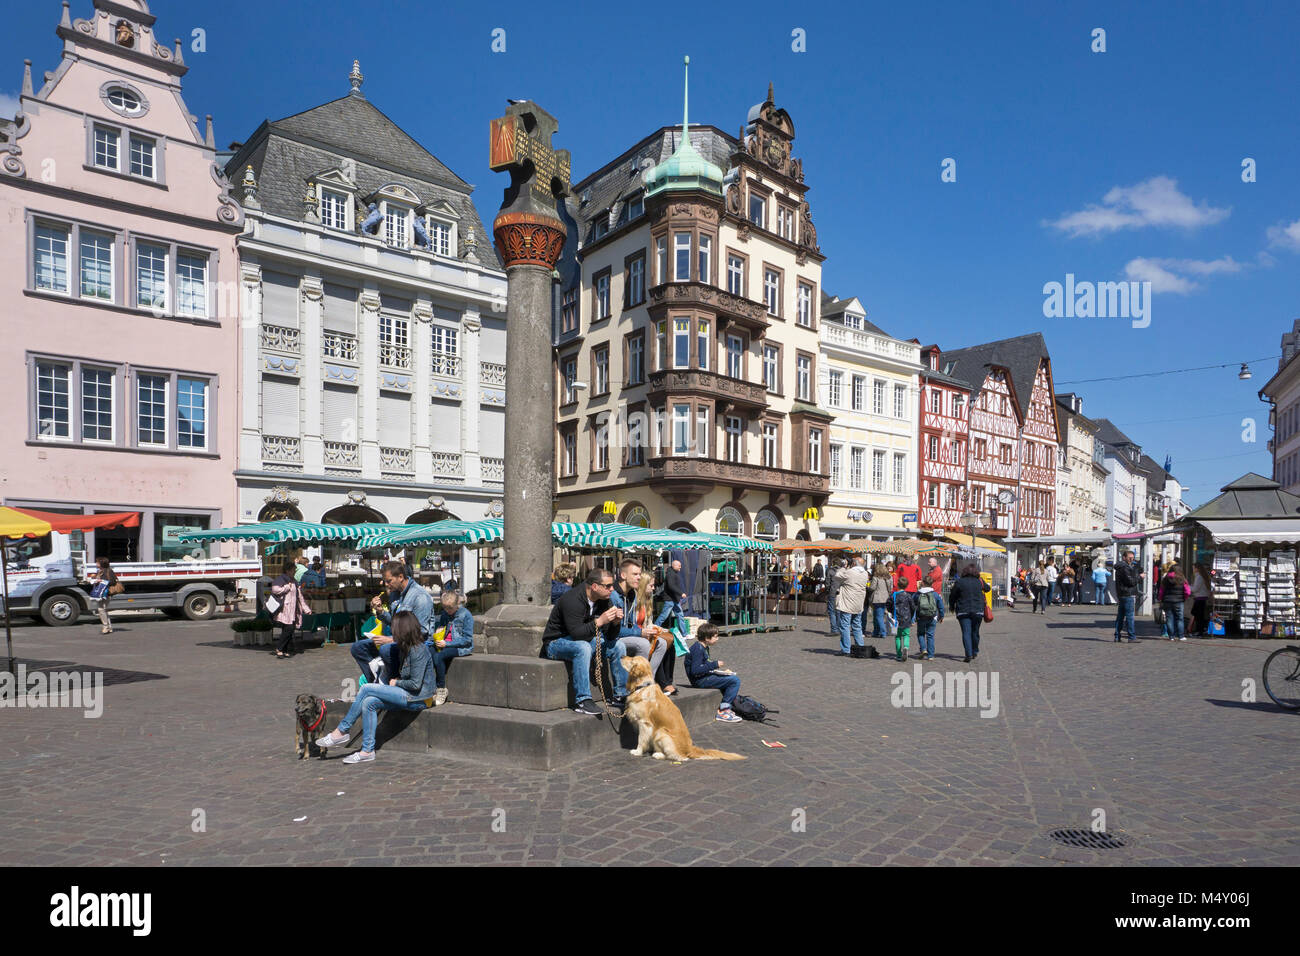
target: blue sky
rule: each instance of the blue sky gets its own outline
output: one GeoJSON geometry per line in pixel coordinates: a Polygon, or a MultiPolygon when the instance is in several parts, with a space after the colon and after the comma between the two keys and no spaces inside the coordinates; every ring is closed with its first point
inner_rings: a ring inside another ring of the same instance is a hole
{"type": "MultiPolygon", "coordinates": [[[[925,3],[855,6],[754,3],[743,14],[715,5],[357,4],[338,0],[157,2],[158,36],[169,39],[205,29],[207,52],[186,51],[185,97],[193,114],[213,113],[220,145],[246,138],[263,119],[289,115],[346,93],[352,58],[361,60],[367,96],[462,177],[478,186],[475,199],[486,223],[494,216],[506,178],[486,169],[487,121],[503,112],[506,97],[534,99],[559,118],[555,146],[571,149],[576,180],[662,124],[681,122],[682,54],[691,54],[691,118],[734,133],[771,83],[794,122],[831,294],[859,296],[872,321],[896,335],[950,348],[1041,330],[1051,350],[1058,391],[1079,390],[1087,415],[1109,417],[1160,462],[1168,452],[1193,504],[1247,470],[1270,474],[1266,409],[1255,394],[1275,369],[1275,361],[1257,362],[1247,383],[1232,368],[1089,384],[1082,380],[1258,359],[1279,354],[1279,336],[1300,313],[1300,139],[1295,106],[1300,75],[1294,50],[1300,7],[1293,3],[925,3]],[[1069,273],[1079,281],[1152,280],[1154,294],[1149,328],[1121,318],[1043,318],[1043,286],[1069,273]],[[1243,443],[1243,418],[1257,419],[1258,442],[1243,443]],[[941,162],[956,159],[957,182],[940,182],[941,162]],[[1245,157],[1257,162],[1257,182],[1241,182],[1245,157]],[[1105,29],[1106,53],[1092,53],[1094,28],[1105,29]],[[505,29],[505,53],[490,50],[495,28],[505,29]],[[791,50],[795,29],[806,31],[806,53],[791,50]]],[[[10,11],[0,41],[0,95],[17,95],[23,57],[32,58],[35,77],[57,65],[59,3],[36,0],[10,11]]],[[[73,17],[89,13],[90,0],[74,0],[73,17]]]]}

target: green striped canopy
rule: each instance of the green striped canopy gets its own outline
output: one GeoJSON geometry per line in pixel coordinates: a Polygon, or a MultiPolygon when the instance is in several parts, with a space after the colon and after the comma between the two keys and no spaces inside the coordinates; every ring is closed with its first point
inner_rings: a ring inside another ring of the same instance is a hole
{"type": "Polygon", "coordinates": [[[491,518],[478,521],[466,521],[450,519],[423,525],[406,525],[396,526],[390,530],[365,536],[359,540],[358,547],[362,549],[385,547],[406,547],[452,545],[472,546],[500,542],[503,532],[503,518],[491,518]]]}
{"type": "Polygon", "coordinates": [[[400,524],[365,523],[352,525],[307,522],[289,519],[184,533],[178,536],[178,540],[185,543],[213,541],[252,540],[275,544],[294,542],[351,541],[404,529],[409,526],[400,524]]]}
{"type": "MultiPolygon", "coordinates": [[[[684,533],[617,523],[589,523],[553,522],[552,527],[553,542],[560,547],[591,550],[662,550],[666,549],[734,551],[772,550],[770,542],[695,532],[684,533]]],[[[493,518],[473,522],[448,520],[421,526],[410,526],[365,537],[357,543],[360,548],[454,545],[470,546],[500,543],[503,539],[504,519],[493,518]]]]}

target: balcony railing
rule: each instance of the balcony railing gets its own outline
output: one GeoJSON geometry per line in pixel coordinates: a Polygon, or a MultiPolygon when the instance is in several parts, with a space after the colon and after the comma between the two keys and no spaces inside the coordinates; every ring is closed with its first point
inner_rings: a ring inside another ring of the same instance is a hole
{"type": "Polygon", "coordinates": [[[460,453],[442,452],[432,452],[432,469],[435,479],[448,480],[464,480],[463,457],[460,453]]]}
{"type": "Polygon", "coordinates": [[[732,462],[710,458],[684,457],[655,457],[649,460],[649,480],[654,481],[670,481],[677,479],[723,483],[740,487],[756,487],[791,493],[826,493],[829,489],[829,477],[822,474],[800,472],[745,463],[732,462]]]}
{"type": "Polygon", "coordinates": [[[323,445],[324,455],[324,464],[328,467],[360,467],[359,446],[355,443],[351,443],[332,441],[324,441],[323,445]]]}
{"type": "Polygon", "coordinates": [[[358,350],[358,340],[356,336],[343,333],[331,332],[324,332],[322,338],[322,353],[324,357],[353,362],[357,362],[358,350]]]}
{"type": "Polygon", "coordinates": [[[681,392],[697,392],[706,394],[712,397],[758,408],[766,408],[768,403],[767,392],[763,384],[730,377],[709,371],[696,369],[668,369],[651,372],[648,378],[650,395],[681,392]]]}
{"type": "Polygon", "coordinates": [[[481,464],[482,482],[492,484],[504,484],[504,459],[484,457],[480,459],[481,464]]]}
{"type": "Polygon", "coordinates": [[[291,354],[300,354],[300,329],[264,324],[260,327],[260,346],[265,349],[291,354]]]}
{"type": "Polygon", "coordinates": [[[395,369],[408,370],[412,369],[412,353],[410,347],[388,343],[381,343],[379,347],[379,360],[381,366],[395,369]]]}
{"type": "Polygon", "coordinates": [[[280,436],[266,434],[262,435],[262,460],[269,462],[294,463],[301,463],[301,440],[297,437],[280,436]]]}
{"type": "Polygon", "coordinates": [[[432,363],[431,370],[433,375],[438,377],[459,379],[461,374],[461,357],[452,354],[437,352],[433,352],[432,357],[432,363]]]}
{"type": "Polygon", "coordinates": [[[388,472],[393,472],[405,474],[413,472],[412,449],[395,447],[380,446],[380,461],[381,471],[388,472]]]}
{"type": "Polygon", "coordinates": [[[755,333],[763,335],[771,323],[764,304],[707,284],[696,282],[667,282],[647,290],[647,303],[652,313],[665,306],[699,306],[716,310],[719,314],[730,316],[755,333]]]}
{"type": "Polygon", "coordinates": [[[873,334],[864,330],[854,329],[832,322],[824,322],[820,327],[822,342],[861,353],[891,357],[918,364],[920,352],[919,347],[907,342],[901,342],[873,334]]]}
{"type": "Polygon", "coordinates": [[[506,383],[506,366],[502,364],[480,362],[480,380],[483,385],[504,387],[506,383]]]}

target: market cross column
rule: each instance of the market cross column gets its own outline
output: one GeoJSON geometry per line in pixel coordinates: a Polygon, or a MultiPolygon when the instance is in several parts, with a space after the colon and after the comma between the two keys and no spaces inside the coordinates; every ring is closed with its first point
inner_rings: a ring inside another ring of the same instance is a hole
{"type": "Polygon", "coordinates": [[[552,348],[552,286],[554,270],[564,247],[567,231],[556,210],[570,190],[570,153],[552,148],[551,139],[559,127],[555,118],[531,101],[511,102],[504,116],[491,121],[490,169],[510,172],[511,182],[493,226],[495,245],[507,272],[507,329],[504,494],[505,571],[501,590],[503,604],[543,607],[549,602],[554,484],[554,384],[552,348]]]}

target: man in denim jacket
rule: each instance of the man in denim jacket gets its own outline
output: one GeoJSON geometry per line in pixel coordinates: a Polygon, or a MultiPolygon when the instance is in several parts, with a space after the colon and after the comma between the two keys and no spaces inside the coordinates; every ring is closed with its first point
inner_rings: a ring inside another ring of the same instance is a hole
{"type": "MultiPolygon", "coordinates": [[[[413,612],[427,641],[433,636],[435,612],[433,597],[406,574],[406,565],[398,561],[389,561],[381,568],[385,588],[398,596],[392,601],[388,612],[379,611],[380,597],[371,600],[377,619],[391,625],[393,615],[403,610],[413,612]]],[[[354,642],[350,651],[366,682],[376,679],[370,664],[377,655],[381,659],[387,675],[397,674],[401,666],[400,655],[392,637],[381,636],[354,642]]]]}

